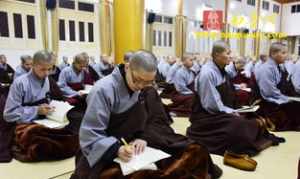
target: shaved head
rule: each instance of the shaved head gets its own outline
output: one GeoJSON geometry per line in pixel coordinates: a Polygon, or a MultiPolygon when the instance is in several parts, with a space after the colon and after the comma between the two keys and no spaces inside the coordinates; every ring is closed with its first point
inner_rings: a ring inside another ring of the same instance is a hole
{"type": "Polygon", "coordinates": [[[34,65],[37,64],[45,63],[52,64],[54,63],[53,55],[52,53],[45,50],[41,50],[41,51],[36,52],[33,57],[33,63],[34,65]]]}
{"type": "Polygon", "coordinates": [[[140,51],[137,51],[133,54],[129,63],[129,65],[132,70],[139,71],[152,72],[156,72],[157,68],[157,59],[154,54],[148,51],[142,50],[138,50],[140,51]]]}

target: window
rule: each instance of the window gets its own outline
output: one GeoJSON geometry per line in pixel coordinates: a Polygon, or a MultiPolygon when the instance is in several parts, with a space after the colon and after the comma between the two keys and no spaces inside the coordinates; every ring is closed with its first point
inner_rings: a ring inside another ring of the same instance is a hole
{"type": "Polygon", "coordinates": [[[94,42],[94,36],[93,23],[88,23],[88,36],[89,42],[94,42]]]}
{"type": "Polygon", "coordinates": [[[27,15],[27,24],[28,34],[28,38],[33,39],[37,38],[36,37],[35,32],[35,21],[34,16],[30,15],[27,15]]]}
{"type": "Polygon", "coordinates": [[[3,37],[9,37],[9,30],[8,21],[8,17],[6,12],[0,11],[0,23],[1,21],[0,30],[0,36],[3,37]]]}
{"type": "Polygon", "coordinates": [[[85,41],[85,35],[84,26],[84,22],[79,22],[79,41],[81,41],[81,42],[85,41]]]}
{"type": "Polygon", "coordinates": [[[275,4],[273,6],[273,12],[279,14],[280,10],[280,6],[275,4]]]}
{"type": "Polygon", "coordinates": [[[295,13],[296,11],[297,6],[296,5],[292,5],[294,6],[291,6],[291,13],[295,13]]]}
{"type": "Polygon", "coordinates": [[[21,14],[16,14],[14,13],[13,15],[14,23],[15,37],[18,38],[23,38],[23,34],[22,23],[22,18],[21,14]]]}
{"type": "Polygon", "coordinates": [[[299,5],[298,3],[296,12],[298,12],[299,14],[300,10],[300,3],[299,5]]]}
{"type": "Polygon", "coordinates": [[[64,41],[65,39],[66,41],[65,34],[65,20],[61,19],[59,19],[59,39],[64,41]]]}
{"type": "Polygon", "coordinates": [[[153,46],[156,46],[156,30],[154,30],[153,33],[153,46]]]}
{"type": "Polygon", "coordinates": [[[75,9],[75,2],[72,0],[59,0],[59,7],[64,8],[71,9],[75,9]]]}
{"type": "Polygon", "coordinates": [[[171,17],[164,17],[164,23],[171,24],[173,24],[173,18],[171,17]]]}
{"type": "Polygon", "coordinates": [[[35,0],[16,0],[19,1],[31,3],[35,3],[35,0]]]}
{"type": "Polygon", "coordinates": [[[72,20],[70,20],[69,23],[69,35],[70,41],[76,41],[75,30],[75,22],[72,20]]]}
{"type": "Polygon", "coordinates": [[[269,10],[269,5],[271,4],[267,1],[263,1],[262,4],[262,9],[267,10],[269,10]]]}
{"type": "Polygon", "coordinates": [[[167,47],[167,31],[164,31],[164,46],[167,47]]]}
{"type": "Polygon", "coordinates": [[[169,32],[169,47],[172,47],[172,32],[169,32]]]}
{"type": "Polygon", "coordinates": [[[162,16],[160,15],[156,15],[155,18],[155,22],[160,22],[161,24],[162,20],[162,16]]]}
{"type": "Polygon", "coordinates": [[[158,31],[158,46],[161,46],[162,44],[162,36],[161,31],[158,31]]]}
{"type": "Polygon", "coordinates": [[[247,0],[247,4],[250,5],[255,6],[255,0],[247,0]]]}
{"type": "Polygon", "coordinates": [[[94,5],[89,3],[79,2],[78,3],[78,10],[90,12],[94,12],[94,5]]]}

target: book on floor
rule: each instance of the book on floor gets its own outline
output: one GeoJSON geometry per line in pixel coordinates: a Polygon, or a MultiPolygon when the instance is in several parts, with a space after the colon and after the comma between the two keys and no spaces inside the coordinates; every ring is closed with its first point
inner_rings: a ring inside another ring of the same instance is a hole
{"type": "Polygon", "coordinates": [[[156,162],[165,158],[172,156],[160,150],[149,147],[146,147],[144,152],[140,154],[135,156],[128,162],[123,162],[120,158],[116,158],[115,157],[114,162],[119,163],[120,167],[122,171],[123,175],[128,175],[136,171],[144,169],[149,169],[156,170],[157,168],[155,164],[155,162],[156,162]]]}
{"type": "Polygon", "coordinates": [[[61,101],[52,100],[50,104],[54,109],[51,113],[47,115],[45,119],[36,120],[34,121],[35,123],[43,125],[50,128],[62,128],[67,125],[69,124],[69,122],[66,116],[67,112],[72,108],[74,107],[69,104],[69,103],[61,101]]]}

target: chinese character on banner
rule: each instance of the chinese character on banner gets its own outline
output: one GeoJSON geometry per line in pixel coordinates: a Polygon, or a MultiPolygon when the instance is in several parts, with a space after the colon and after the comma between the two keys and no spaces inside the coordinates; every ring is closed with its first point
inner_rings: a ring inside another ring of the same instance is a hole
{"type": "Polygon", "coordinates": [[[210,10],[206,11],[203,11],[203,20],[204,30],[222,30],[223,22],[223,11],[219,10],[210,10]]]}

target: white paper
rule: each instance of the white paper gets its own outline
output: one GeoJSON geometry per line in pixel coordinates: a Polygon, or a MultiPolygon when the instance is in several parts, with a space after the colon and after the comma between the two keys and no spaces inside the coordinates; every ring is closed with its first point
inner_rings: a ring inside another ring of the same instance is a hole
{"type": "Polygon", "coordinates": [[[69,122],[66,116],[67,112],[72,108],[74,107],[69,104],[70,103],[60,101],[52,100],[50,104],[50,106],[54,107],[54,111],[47,115],[46,118],[47,119],[36,120],[34,121],[35,123],[43,125],[50,128],[62,128],[67,125],[69,124],[69,122]]]}
{"type": "Polygon", "coordinates": [[[60,101],[52,100],[50,104],[50,106],[54,107],[55,108],[54,111],[47,115],[47,119],[55,121],[62,123],[65,123],[67,119],[66,120],[66,115],[69,110],[73,108],[74,107],[69,104],[70,103],[60,101]]]}
{"type": "Polygon", "coordinates": [[[288,97],[288,100],[293,101],[300,102],[300,97],[288,97]]]}
{"type": "Polygon", "coordinates": [[[261,106],[257,105],[254,105],[256,106],[244,106],[241,108],[235,110],[239,113],[245,113],[256,112],[259,108],[261,106]]]}
{"type": "Polygon", "coordinates": [[[150,147],[146,147],[144,152],[136,156],[135,156],[128,162],[127,163],[122,161],[121,159],[117,158],[114,159],[115,162],[120,164],[120,167],[122,171],[123,175],[127,175],[139,170],[144,169],[144,167],[148,167],[151,164],[155,164],[153,163],[162,159],[172,156],[160,150],[155,149],[150,147]]]}
{"type": "Polygon", "coordinates": [[[69,124],[69,121],[68,121],[65,123],[60,123],[52,120],[46,119],[42,119],[40,120],[36,120],[34,121],[35,123],[40,124],[49,128],[55,128],[57,129],[62,128],[69,124]]]}
{"type": "MultiPolygon", "coordinates": [[[[136,169],[123,165],[120,165],[121,170],[123,175],[125,176],[133,173],[137,171],[138,170],[134,170],[136,169]]],[[[158,169],[155,163],[152,163],[146,166],[141,168],[140,170],[158,170],[158,169]]]]}
{"type": "Polygon", "coordinates": [[[91,85],[85,85],[85,86],[84,90],[80,90],[79,92],[81,92],[85,94],[89,94],[93,86],[91,85]]]}
{"type": "Polygon", "coordinates": [[[235,89],[238,90],[242,90],[247,92],[251,92],[252,91],[251,88],[241,88],[241,85],[237,84],[234,84],[235,89]]]}

